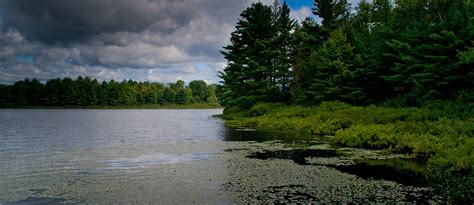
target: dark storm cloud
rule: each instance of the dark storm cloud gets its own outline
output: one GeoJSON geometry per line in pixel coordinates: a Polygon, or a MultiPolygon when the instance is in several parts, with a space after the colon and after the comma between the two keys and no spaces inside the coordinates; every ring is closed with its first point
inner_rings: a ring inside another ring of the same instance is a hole
{"type": "Polygon", "coordinates": [[[107,32],[127,31],[134,32],[140,31],[151,25],[157,17],[159,8],[155,5],[151,6],[146,2],[139,4],[133,4],[137,1],[115,0],[82,0],[78,1],[60,0],[16,0],[12,1],[3,1],[6,12],[5,18],[7,26],[14,26],[31,38],[45,42],[81,40],[88,37],[102,33],[107,32]]]}
{"type": "Polygon", "coordinates": [[[1,5],[5,11],[5,22],[6,26],[14,26],[31,39],[49,43],[78,41],[82,41],[103,33],[130,32],[135,33],[150,29],[158,33],[169,33],[187,24],[196,17],[204,13],[212,15],[216,21],[227,20],[232,22],[235,18],[235,11],[232,10],[241,8],[241,1],[201,0],[175,0],[171,1],[167,0],[2,0],[1,5]]]}

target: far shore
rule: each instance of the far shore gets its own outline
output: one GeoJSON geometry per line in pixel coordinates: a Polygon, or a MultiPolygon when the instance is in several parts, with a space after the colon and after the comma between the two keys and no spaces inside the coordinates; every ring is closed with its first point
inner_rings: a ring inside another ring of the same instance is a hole
{"type": "Polygon", "coordinates": [[[13,106],[8,106],[0,107],[0,109],[220,109],[224,107],[216,103],[198,103],[196,104],[181,104],[183,105],[175,104],[170,104],[164,105],[158,104],[136,105],[129,105],[107,106],[95,105],[93,106],[17,106],[11,105],[13,106]]]}

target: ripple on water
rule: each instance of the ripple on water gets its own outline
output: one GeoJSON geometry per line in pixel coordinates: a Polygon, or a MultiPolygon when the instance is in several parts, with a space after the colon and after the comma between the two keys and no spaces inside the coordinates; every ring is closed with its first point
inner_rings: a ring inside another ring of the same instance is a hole
{"type": "Polygon", "coordinates": [[[132,158],[122,158],[104,161],[102,162],[106,164],[105,170],[132,170],[140,168],[145,168],[162,164],[173,164],[201,160],[205,160],[209,158],[209,154],[182,154],[182,155],[162,153],[154,153],[156,154],[145,155],[132,158]]]}

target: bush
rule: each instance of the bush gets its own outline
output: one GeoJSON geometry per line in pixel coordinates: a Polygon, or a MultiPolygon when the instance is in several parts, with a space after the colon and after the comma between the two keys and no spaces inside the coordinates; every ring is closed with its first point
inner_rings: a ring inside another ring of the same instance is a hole
{"type": "Polygon", "coordinates": [[[428,165],[430,173],[430,180],[435,188],[441,195],[449,197],[450,199],[459,204],[466,204],[471,203],[474,198],[474,138],[470,137],[458,145],[458,146],[440,150],[437,154],[428,160],[428,165]]]}
{"type": "Polygon", "coordinates": [[[471,137],[461,142],[456,146],[446,149],[439,150],[437,154],[428,160],[428,167],[429,167],[431,180],[437,191],[442,195],[447,196],[451,199],[460,204],[466,204],[470,202],[474,199],[474,138],[471,137]]]}
{"type": "Polygon", "coordinates": [[[264,115],[272,111],[284,106],[284,104],[280,103],[260,103],[253,106],[248,113],[250,117],[256,117],[264,115]]]}
{"type": "Polygon", "coordinates": [[[370,125],[355,125],[347,129],[337,131],[335,136],[334,141],[339,144],[350,147],[364,148],[373,149],[383,149],[393,147],[397,144],[394,135],[394,125],[386,125],[372,124],[370,125]]]}

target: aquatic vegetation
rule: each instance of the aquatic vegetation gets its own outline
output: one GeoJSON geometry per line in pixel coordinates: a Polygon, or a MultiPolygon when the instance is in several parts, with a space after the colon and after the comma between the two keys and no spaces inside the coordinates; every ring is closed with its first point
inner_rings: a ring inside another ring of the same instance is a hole
{"type": "Polygon", "coordinates": [[[474,198],[474,141],[474,107],[472,103],[447,102],[431,102],[420,108],[406,107],[402,108],[390,107],[386,105],[361,107],[338,102],[324,102],[317,106],[308,107],[302,106],[284,106],[280,104],[258,104],[247,110],[243,110],[236,108],[227,109],[224,116],[229,126],[247,126],[263,131],[271,131],[292,133],[296,136],[305,136],[309,135],[318,138],[322,136],[330,136],[332,144],[347,147],[383,150],[390,154],[408,154],[412,159],[425,164],[429,167],[428,175],[439,191],[445,196],[462,202],[474,198]]]}

